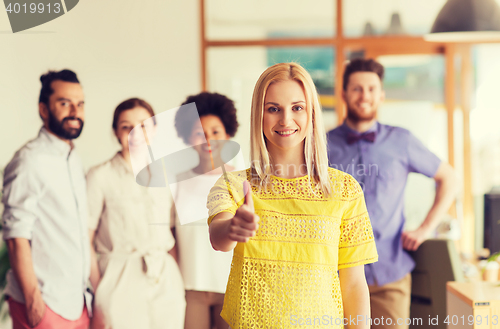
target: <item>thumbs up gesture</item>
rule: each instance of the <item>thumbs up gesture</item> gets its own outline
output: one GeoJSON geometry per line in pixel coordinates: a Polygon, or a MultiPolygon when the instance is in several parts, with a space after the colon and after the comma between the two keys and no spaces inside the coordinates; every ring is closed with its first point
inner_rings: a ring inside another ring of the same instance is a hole
{"type": "Polygon", "coordinates": [[[231,240],[239,242],[247,242],[251,237],[255,236],[258,226],[259,217],[255,213],[252,195],[252,191],[250,185],[248,181],[243,181],[243,188],[245,196],[245,200],[243,204],[238,208],[234,216],[231,220],[228,237],[231,240]]]}

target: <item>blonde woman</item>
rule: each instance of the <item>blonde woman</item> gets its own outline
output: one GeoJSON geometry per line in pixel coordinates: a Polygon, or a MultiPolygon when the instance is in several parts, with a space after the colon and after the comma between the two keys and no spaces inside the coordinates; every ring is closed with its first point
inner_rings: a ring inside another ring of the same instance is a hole
{"type": "Polygon", "coordinates": [[[370,314],[368,290],[364,274],[364,264],[375,262],[378,258],[362,191],[358,183],[349,175],[328,167],[325,135],[317,93],[311,77],[304,68],[294,63],[281,63],[268,68],[260,77],[254,89],[251,113],[251,169],[224,174],[213,187],[208,198],[210,239],[214,249],[224,251],[234,250],[234,254],[221,315],[232,328],[296,328],[299,324],[314,327],[344,328],[344,321],[348,327],[370,328],[366,321],[370,314]]]}

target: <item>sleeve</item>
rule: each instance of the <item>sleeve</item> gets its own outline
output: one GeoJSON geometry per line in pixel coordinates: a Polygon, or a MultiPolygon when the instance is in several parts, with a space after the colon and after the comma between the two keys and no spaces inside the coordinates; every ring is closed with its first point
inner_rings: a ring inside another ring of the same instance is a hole
{"type": "Polygon", "coordinates": [[[37,179],[35,169],[29,166],[30,162],[17,154],[6,168],[4,173],[3,194],[2,201],[4,205],[4,209],[2,217],[3,227],[3,239],[6,240],[14,238],[25,238],[31,241],[34,224],[38,219],[37,212],[38,198],[40,194],[40,188],[36,185],[37,179]]]}
{"type": "Polygon", "coordinates": [[[89,230],[97,230],[101,216],[104,206],[104,194],[101,186],[100,185],[101,182],[99,178],[98,172],[95,167],[89,170],[86,178],[87,180],[87,188],[88,210],[88,226],[89,230]]]}
{"type": "Polygon", "coordinates": [[[222,212],[229,212],[234,215],[239,206],[244,200],[241,199],[243,182],[239,182],[230,172],[226,176],[222,175],[211,189],[207,199],[208,217],[209,226],[211,222],[216,215],[222,212]]]}
{"type": "Polygon", "coordinates": [[[176,225],[177,217],[176,212],[175,203],[172,197],[171,201],[170,214],[170,227],[171,229],[175,227],[176,225]]]}
{"type": "Polygon", "coordinates": [[[357,266],[375,262],[378,260],[378,256],[371,225],[366,206],[363,192],[358,182],[351,175],[346,175],[344,183],[344,187],[347,191],[348,198],[344,213],[341,221],[339,247],[339,258],[338,267],[339,269],[357,266]]]}
{"type": "MultiPolygon", "coordinates": [[[[179,220],[177,214],[176,204],[178,201],[178,182],[177,184],[169,184],[170,190],[171,199],[170,218],[170,229],[174,228],[179,224],[179,220]]],[[[179,183],[180,180],[178,176],[177,178],[179,183]]]]}
{"type": "Polygon", "coordinates": [[[418,139],[410,132],[408,139],[408,151],[409,171],[411,172],[420,173],[428,177],[434,177],[437,171],[440,164],[441,164],[441,160],[433,153],[418,139]]]}

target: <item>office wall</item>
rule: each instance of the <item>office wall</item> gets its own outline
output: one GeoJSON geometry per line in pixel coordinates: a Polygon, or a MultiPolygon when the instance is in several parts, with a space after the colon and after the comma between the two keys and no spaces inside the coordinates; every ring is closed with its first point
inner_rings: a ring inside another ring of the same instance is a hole
{"type": "Polygon", "coordinates": [[[83,86],[86,98],[86,116],[84,130],[76,144],[86,169],[111,157],[120,148],[112,134],[111,125],[113,111],[117,104],[126,98],[138,96],[145,99],[152,104],[157,113],[176,107],[189,95],[200,91],[199,9],[197,0],[174,1],[170,0],[150,0],[146,1],[120,0],[94,1],[80,1],[74,9],[57,19],[29,30],[12,34],[6,11],[0,9],[0,168],[4,167],[18,148],[37,135],[41,122],[38,113],[38,97],[40,89],[40,75],[50,69],[59,70],[68,67],[77,73],[83,86]]]}

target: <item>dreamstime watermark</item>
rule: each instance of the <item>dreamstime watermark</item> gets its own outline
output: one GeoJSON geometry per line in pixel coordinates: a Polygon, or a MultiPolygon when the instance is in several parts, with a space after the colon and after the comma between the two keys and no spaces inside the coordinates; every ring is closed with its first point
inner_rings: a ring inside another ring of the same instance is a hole
{"type": "MultiPolygon", "coordinates": [[[[210,189],[223,172],[227,177],[226,164],[234,160],[240,163],[244,163],[240,145],[236,142],[229,140],[206,140],[204,134],[196,138],[196,144],[183,144],[171,142],[179,137],[190,142],[194,127],[202,124],[195,103],[190,103],[160,113],[146,120],[140,125],[133,128],[128,136],[130,159],[136,183],[142,186],[157,188],[168,188],[172,195],[178,219],[181,225],[205,225],[208,214],[206,204],[210,189]],[[182,116],[182,120],[176,120],[177,112],[182,116]],[[175,129],[172,125],[176,121],[175,129]],[[196,173],[192,168],[197,168],[196,173]]],[[[169,223],[153,223],[167,225],[169,223]]]]}
{"type": "Polygon", "coordinates": [[[65,14],[74,8],[78,4],[79,0],[4,0],[5,9],[7,13],[13,33],[19,32],[25,30],[38,26],[55,19],[65,14]]]}
{"type": "Polygon", "coordinates": [[[378,164],[358,164],[350,163],[352,164],[347,164],[344,168],[344,164],[330,164],[329,167],[334,168],[354,176],[355,175],[360,177],[365,176],[371,176],[373,175],[378,176],[379,174],[379,169],[378,164]]]}

